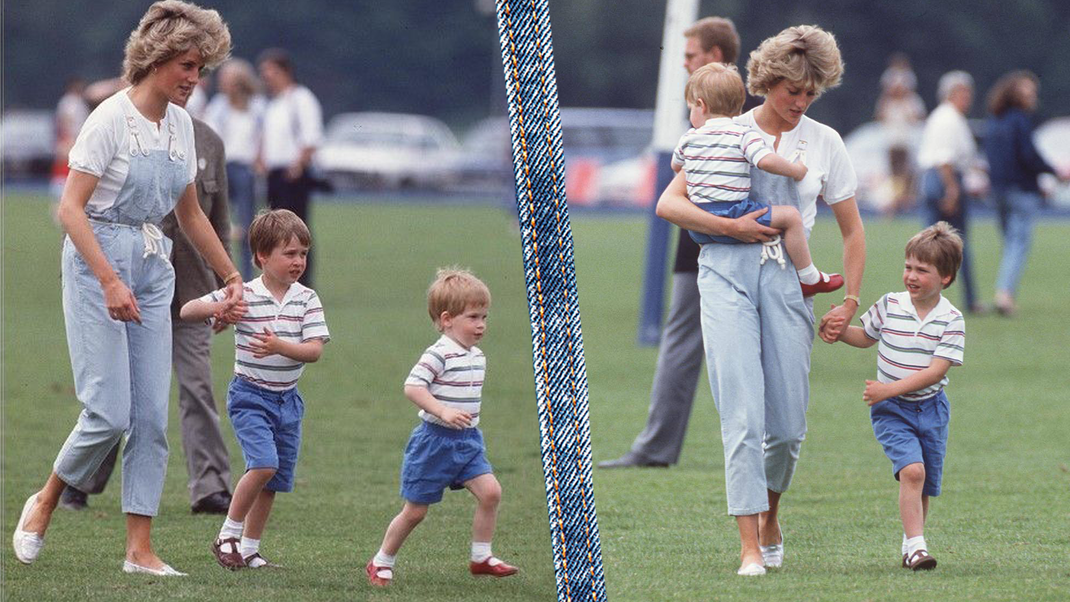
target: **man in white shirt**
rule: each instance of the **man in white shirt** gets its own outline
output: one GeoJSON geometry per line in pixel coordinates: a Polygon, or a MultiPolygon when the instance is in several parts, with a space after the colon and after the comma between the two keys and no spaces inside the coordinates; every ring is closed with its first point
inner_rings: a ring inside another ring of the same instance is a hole
{"type": "Polygon", "coordinates": [[[973,78],[965,71],[952,71],[941,77],[938,86],[939,103],[926,120],[918,155],[919,169],[922,173],[919,194],[926,212],[926,224],[930,225],[942,220],[958,229],[964,244],[962,264],[959,273],[962,279],[966,310],[972,313],[981,312],[985,309],[977,300],[967,243],[967,198],[963,189],[963,176],[976,158],[977,148],[966,117],[972,105],[974,87],[973,78]]]}
{"type": "MultiPolygon", "coordinates": [[[[287,209],[292,211],[310,227],[309,210],[310,193],[317,183],[311,176],[309,169],[313,155],[323,136],[322,113],[320,103],[309,89],[295,82],[289,54],[281,49],[269,49],[260,54],[258,62],[261,77],[271,96],[264,115],[263,134],[258,166],[267,173],[269,206],[273,209],[287,209]]],[[[311,287],[313,260],[310,250],[306,263],[306,269],[300,282],[311,287]]]]}

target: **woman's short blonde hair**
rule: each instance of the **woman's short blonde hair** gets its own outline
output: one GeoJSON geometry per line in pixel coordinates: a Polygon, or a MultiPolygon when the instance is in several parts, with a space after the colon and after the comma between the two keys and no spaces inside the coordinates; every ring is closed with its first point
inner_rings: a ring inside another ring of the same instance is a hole
{"type": "Polygon", "coordinates": [[[191,49],[198,49],[206,68],[214,68],[228,57],[231,45],[229,30],[217,11],[203,8],[180,0],[162,0],[151,5],[135,29],[131,32],[126,45],[123,66],[123,78],[133,85],[140,83],[155,66],[191,49]]]}
{"type": "Polygon", "coordinates": [[[814,25],[801,25],[784,29],[778,34],[763,41],[757,49],[751,52],[747,65],[749,92],[757,96],[765,96],[772,87],[785,80],[820,94],[840,84],[844,66],[834,35],[814,25]]]}
{"type": "Polygon", "coordinates": [[[694,106],[697,100],[702,100],[710,114],[734,117],[740,113],[745,100],[745,92],[743,82],[735,66],[714,62],[701,67],[694,72],[689,79],[685,89],[685,99],[689,106],[694,106]]]}

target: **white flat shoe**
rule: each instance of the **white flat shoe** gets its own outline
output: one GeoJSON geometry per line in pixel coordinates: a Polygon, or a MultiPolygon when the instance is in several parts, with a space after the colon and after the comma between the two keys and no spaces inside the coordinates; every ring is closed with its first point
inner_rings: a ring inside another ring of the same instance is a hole
{"type": "Polygon", "coordinates": [[[123,572],[130,574],[147,574],[156,576],[177,577],[188,576],[187,574],[176,570],[165,563],[160,569],[155,569],[135,564],[129,561],[124,561],[123,572]]]}
{"type": "Polygon", "coordinates": [[[44,545],[44,538],[36,533],[23,531],[28,514],[35,504],[39,494],[35,493],[26,500],[13,536],[13,546],[16,558],[24,564],[31,564],[36,560],[44,545]]]}
{"type": "Polygon", "coordinates": [[[763,558],[763,562],[766,567],[773,568],[779,568],[782,566],[784,557],[784,546],[782,541],[780,544],[775,544],[768,546],[760,546],[760,550],[763,558]]]}
{"type": "Polygon", "coordinates": [[[737,570],[737,575],[742,576],[760,576],[766,574],[766,568],[757,563],[751,563],[737,570]]]}

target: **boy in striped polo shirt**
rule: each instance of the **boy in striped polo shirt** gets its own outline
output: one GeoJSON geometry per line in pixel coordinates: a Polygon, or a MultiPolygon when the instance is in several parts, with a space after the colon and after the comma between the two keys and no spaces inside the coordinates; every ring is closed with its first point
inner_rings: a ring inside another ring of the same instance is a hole
{"type": "MultiPolygon", "coordinates": [[[[783,230],[784,246],[797,271],[804,296],[833,291],[843,286],[842,275],[821,273],[813,264],[802,219],[798,209],[789,205],[768,206],[749,199],[751,166],[800,181],[808,172],[801,156],[794,164],[773,152],[757,132],[732,120],[742,112],[746,90],[735,66],[714,62],[697,69],[691,76],[684,91],[693,128],[684,134],[673,154],[672,169],[685,172],[688,196],[698,207],[721,217],[734,218],[765,209],[765,213],[757,218],[758,223],[783,230]]],[[[701,245],[711,243],[735,244],[742,242],[729,236],[717,236],[689,231],[692,238],[701,245]]],[[[784,267],[784,260],[776,253],[775,259],[784,267]]],[[[762,264],[768,256],[763,252],[762,264]]]]}
{"type": "MultiPolygon", "coordinates": [[[[236,486],[224,524],[211,549],[219,564],[227,569],[275,567],[259,553],[259,545],[276,493],[293,491],[294,472],[300,445],[304,402],[296,386],[306,363],[318,361],[329,335],[318,294],[297,282],[304,272],[311,240],[307,225],[293,212],[281,209],[260,213],[249,227],[249,242],[255,263],[263,272],[261,276],[245,284],[243,300],[235,324],[235,376],[228,390],[227,409],[246,464],[246,471],[236,486]]],[[[222,319],[224,289],[189,302],[181,309],[182,320],[222,319]]]]}
{"type": "Polygon", "coordinates": [[[366,574],[372,586],[383,587],[391,584],[396,555],[407,537],[424,518],[430,505],[441,500],[445,488],[455,489],[467,488],[476,497],[477,505],[473,520],[470,571],[473,575],[510,576],[519,570],[493,556],[491,546],[501,488],[486,457],[482,434],[478,427],[486,362],[484,354],[476,345],[483,336],[491,298],[487,286],[467,270],[440,269],[428,292],[428,310],[433,323],[442,335],[420,358],[405,381],[404,394],[419,407],[420,424],[412,432],[405,451],[401,474],[401,496],[406,500],[401,512],[390,522],[378,553],[366,564],[366,574]]]}
{"type": "Polygon", "coordinates": [[[928,551],[923,532],[930,497],[939,495],[948,432],[949,402],[943,390],[948,382],[947,370],[963,363],[965,332],[963,315],[940,292],[952,284],[962,260],[962,240],[952,226],[942,221],[917,234],[907,243],[903,280],[907,291],[886,294],[861,317],[862,326],[849,326],[838,339],[856,347],[867,348],[878,342],[878,380],[866,380],[863,399],[871,408],[871,419],[875,435],[893,465],[893,474],[900,483],[899,508],[904,530],[902,546],[902,567],[917,570],[935,568],[937,562],[928,551]]]}

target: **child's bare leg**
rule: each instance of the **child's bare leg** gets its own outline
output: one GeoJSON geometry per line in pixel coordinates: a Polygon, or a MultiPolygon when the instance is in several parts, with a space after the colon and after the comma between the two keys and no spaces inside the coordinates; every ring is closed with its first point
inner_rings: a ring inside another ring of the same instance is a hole
{"type": "Polygon", "coordinates": [[[241,478],[236,486],[227,515],[230,520],[237,522],[243,522],[267,483],[274,477],[276,470],[272,468],[254,468],[247,471],[241,478]]]}
{"type": "Polygon", "coordinates": [[[380,551],[389,556],[395,556],[406,539],[417,525],[423,520],[427,513],[429,505],[406,501],[404,507],[389,525],[382,542],[380,551]]]}
{"type": "Polygon", "coordinates": [[[477,505],[473,519],[472,542],[491,543],[496,524],[497,509],[501,499],[501,488],[499,483],[492,473],[488,473],[476,477],[468,481],[464,485],[477,498],[477,505]]]}
{"type": "Polygon", "coordinates": [[[243,538],[260,540],[270,514],[276,494],[276,492],[266,489],[262,489],[256,498],[252,506],[245,516],[243,538]]]}
{"type": "Polygon", "coordinates": [[[813,263],[806,238],[801,215],[795,207],[782,205],[770,207],[771,226],[783,230],[782,237],[786,251],[798,271],[802,271],[813,263]]]}
{"type": "Polygon", "coordinates": [[[903,468],[899,474],[900,483],[899,502],[900,513],[905,535],[909,538],[923,536],[923,531],[926,505],[923,501],[922,489],[925,481],[925,471],[923,463],[914,463],[903,468]]]}

